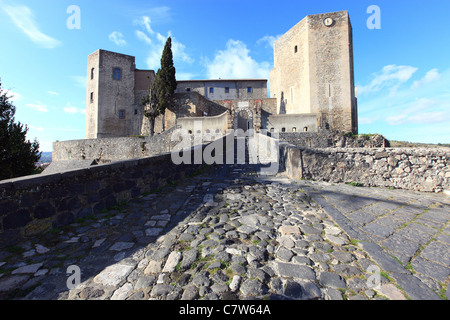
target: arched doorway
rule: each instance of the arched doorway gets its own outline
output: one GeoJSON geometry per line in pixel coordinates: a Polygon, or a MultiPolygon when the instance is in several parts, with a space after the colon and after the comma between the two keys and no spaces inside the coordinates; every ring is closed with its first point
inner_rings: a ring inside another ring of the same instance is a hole
{"type": "Polygon", "coordinates": [[[246,132],[251,129],[253,129],[253,113],[247,108],[240,108],[236,110],[235,110],[234,114],[233,125],[234,130],[240,129],[246,132]]]}

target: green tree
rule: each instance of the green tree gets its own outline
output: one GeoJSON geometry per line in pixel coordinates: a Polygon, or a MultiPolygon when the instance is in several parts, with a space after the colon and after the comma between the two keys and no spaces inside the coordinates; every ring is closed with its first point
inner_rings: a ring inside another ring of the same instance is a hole
{"type": "Polygon", "coordinates": [[[36,173],[36,168],[35,163],[40,160],[41,154],[39,151],[39,144],[35,139],[33,143],[26,139],[26,135],[28,131],[28,127],[19,122],[17,123],[13,122],[16,109],[14,105],[10,102],[10,98],[7,94],[7,92],[2,90],[0,79],[0,180],[33,174],[36,173]]]}
{"type": "MultiPolygon", "coordinates": [[[[168,37],[162,54],[161,61],[161,68],[157,72],[155,82],[156,93],[160,111],[160,112],[164,116],[166,108],[170,105],[175,91],[177,87],[176,75],[176,70],[173,63],[173,56],[171,46],[171,37],[168,37]]],[[[164,120],[163,125],[164,127],[164,120]]]]}
{"type": "Polygon", "coordinates": [[[144,107],[144,115],[149,119],[150,125],[150,136],[154,136],[154,126],[156,117],[157,117],[161,114],[161,110],[159,106],[158,100],[156,92],[156,88],[155,81],[153,81],[150,85],[148,90],[148,94],[143,97],[142,99],[142,103],[144,107]]]}

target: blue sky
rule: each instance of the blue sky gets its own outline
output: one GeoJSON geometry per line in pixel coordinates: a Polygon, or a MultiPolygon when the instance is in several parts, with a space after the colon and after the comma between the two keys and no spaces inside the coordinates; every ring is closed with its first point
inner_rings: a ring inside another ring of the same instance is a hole
{"type": "Polygon", "coordinates": [[[136,56],[137,69],[158,69],[162,49],[168,35],[172,36],[177,80],[213,78],[268,78],[273,64],[272,42],[307,15],[344,10],[349,11],[353,29],[355,74],[355,81],[358,87],[358,108],[360,133],[381,133],[389,139],[434,143],[450,143],[450,26],[449,22],[450,1],[384,0],[311,1],[289,0],[266,1],[262,0],[163,0],[137,1],[99,0],[93,1],[67,0],[0,0],[0,30],[2,37],[0,56],[0,75],[4,89],[9,89],[17,108],[16,120],[29,125],[28,139],[37,138],[41,145],[41,151],[52,151],[52,141],[61,140],[83,139],[85,134],[85,89],[87,56],[99,48],[136,56]],[[380,29],[369,29],[366,24],[372,13],[366,13],[369,5],[376,5],[381,9],[380,29]],[[75,22],[71,5],[76,5],[80,10],[80,28],[69,28],[67,22],[75,22]]]}

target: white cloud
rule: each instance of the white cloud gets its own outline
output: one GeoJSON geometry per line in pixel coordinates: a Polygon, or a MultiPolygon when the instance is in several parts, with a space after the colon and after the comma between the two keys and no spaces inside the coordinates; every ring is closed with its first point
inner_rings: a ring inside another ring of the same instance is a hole
{"type": "Polygon", "coordinates": [[[70,76],[71,80],[79,87],[86,88],[87,81],[87,77],[85,76],[70,76]]]}
{"type": "Polygon", "coordinates": [[[422,98],[414,102],[407,104],[406,108],[401,109],[400,114],[395,114],[387,117],[386,120],[388,124],[393,125],[398,125],[406,123],[413,124],[432,124],[450,121],[450,101],[445,101],[434,99],[426,98],[422,98]]]}
{"type": "Polygon", "coordinates": [[[2,5],[3,9],[9,16],[15,25],[20,29],[35,43],[44,48],[52,49],[62,44],[60,41],[49,36],[40,31],[38,26],[35,21],[33,12],[26,6],[22,5],[17,5],[13,6],[9,5],[2,5]]]}
{"type": "Polygon", "coordinates": [[[52,91],[47,91],[48,94],[57,96],[60,94],[58,92],[52,91]]]}
{"type": "Polygon", "coordinates": [[[269,47],[273,48],[273,46],[274,42],[280,38],[282,36],[280,35],[275,36],[267,35],[257,40],[257,44],[261,44],[265,43],[265,47],[269,47]]]}
{"type": "Polygon", "coordinates": [[[167,37],[158,32],[154,31],[151,27],[151,20],[148,16],[144,16],[139,19],[135,21],[141,28],[141,30],[136,30],[136,34],[139,40],[143,41],[146,45],[151,45],[151,49],[147,55],[146,61],[147,67],[153,70],[157,70],[160,66],[160,62],[163,49],[168,37],[170,36],[172,40],[172,49],[174,64],[183,63],[192,64],[195,60],[186,53],[186,46],[173,37],[170,31],[168,32],[167,37]]]}
{"type": "Polygon", "coordinates": [[[228,79],[239,78],[241,79],[246,78],[259,78],[268,79],[270,74],[271,65],[267,62],[257,62],[249,55],[250,51],[242,41],[230,39],[226,45],[226,49],[218,51],[212,61],[205,59],[204,63],[206,70],[207,77],[211,79],[216,78],[228,79]]]}
{"type": "Polygon", "coordinates": [[[363,124],[371,124],[380,119],[378,118],[380,117],[358,117],[358,122],[360,125],[363,124]]]}
{"type": "Polygon", "coordinates": [[[372,75],[373,78],[370,84],[365,86],[358,86],[358,95],[363,95],[365,94],[377,92],[389,86],[391,95],[396,92],[400,85],[410,80],[412,75],[419,69],[411,66],[406,66],[388,65],[383,67],[381,71],[373,74],[372,75]]]}
{"type": "Polygon", "coordinates": [[[195,74],[187,72],[177,72],[176,75],[177,80],[190,80],[194,78],[195,76],[195,74]]]}
{"type": "Polygon", "coordinates": [[[139,19],[135,20],[135,23],[139,25],[145,29],[145,31],[151,35],[153,35],[155,32],[152,30],[151,25],[151,19],[147,16],[143,16],[139,19]]]}
{"type": "Polygon", "coordinates": [[[386,118],[386,122],[390,125],[399,125],[405,123],[407,119],[407,116],[403,114],[399,114],[401,115],[397,115],[389,116],[386,118]]]}
{"type": "Polygon", "coordinates": [[[86,114],[86,110],[84,109],[80,109],[71,105],[70,103],[67,103],[67,107],[63,108],[64,112],[71,114],[86,114]]]}
{"type": "Polygon", "coordinates": [[[42,127],[35,126],[30,124],[31,125],[28,125],[29,128],[36,131],[41,132],[43,132],[45,129],[42,127]]]}
{"type": "Polygon", "coordinates": [[[113,31],[109,36],[109,40],[113,42],[118,46],[125,46],[127,43],[122,33],[118,31],[113,31]]]}
{"type": "Polygon", "coordinates": [[[14,92],[10,90],[2,90],[2,94],[5,93],[7,97],[8,97],[11,102],[16,102],[20,100],[21,100],[21,95],[16,92],[14,92]]]}
{"type": "Polygon", "coordinates": [[[47,106],[40,103],[38,104],[26,104],[26,106],[32,109],[42,112],[48,112],[48,108],[47,106]]]}
{"type": "Polygon", "coordinates": [[[439,79],[440,79],[440,75],[438,71],[438,69],[433,69],[429,71],[428,71],[425,76],[421,79],[416,81],[412,84],[411,89],[417,89],[421,87],[426,84],[430,83],[439,79]]]}
{"type": "Polygon", "coordinates": [[[149,45],[152,43],[151,39],[143,32],[139,30],[136,30],[136,34],[139,40],[143,41],[144,42],[149,45]]]}

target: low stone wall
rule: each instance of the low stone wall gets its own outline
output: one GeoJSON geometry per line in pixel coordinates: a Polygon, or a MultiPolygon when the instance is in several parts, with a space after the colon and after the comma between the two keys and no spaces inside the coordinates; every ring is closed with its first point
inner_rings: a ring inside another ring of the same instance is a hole
{"type": "Polygon", "coordinates": [[[77,140],[54,142],[53,146],[52,161],[81,160],[100,160],[103,162],[118,161],[152,156],[171,151],[174,146],[179,142],[170,140],[174,129],[176,128],[171,128],[163,133],[150,137],[121,137],[77,140]]]}
{"type": "Polygon", "coordinates": [[[177,118],[176,123],[177,127],[187,130],[195,134],[200,134],[196,131],[201,130],[201,134],[209,133],[214,134],[220,132],[221,134],[225,134],[228,127],[228,112],[225,112],[220,115],[216,116],[200,117],[193,117],[177,118]]]}
{"type": "MultiPolygon", "coordinates": [[[[185,164],[175,165],[172,161],[170,152],[158,156],[117,162],[54,174],[29,176],[8,180],[0,181],[0,248],[13,245],[24,239],[37,235],[52,228],[60,227],[71,223],[77,218],[81,218],[98,213],[104,209],[112,207],[123,201],[127,201],[142,194],[164,186],[169,182],[181,179],[199,169],[203,164],[185,164]]],[[[191,152],[191,163],[193,163],[194,152],[191,152]]],[[[196,148],[205,148],[207,145],[200,145],[196,148]]]]}
{"type": "Polygon", "coordinates": [[[446,149],[426,149],[390,148],[337,148],[309,149],[301,148],[285,143],[280,143],[280,165],[290,178],[297,179],[309,179],[339,183],[357,182],[365,186],[389,187],[403,189],[432,192],[439,192],[450,189],[450,151],[446,149]]]}
{"type": "Polygon", "coordinates": [[[356,137],[346,136],[342,132],[338,131],[320,129],[318,132],[280,132],[279,137],[281,141],[284,141],[301,148],[321,148],[334,147],[357,148],[382,148],[389,147],[389,143],[382,135],[361,135],[356,137]]]}

